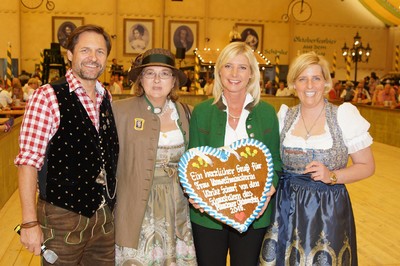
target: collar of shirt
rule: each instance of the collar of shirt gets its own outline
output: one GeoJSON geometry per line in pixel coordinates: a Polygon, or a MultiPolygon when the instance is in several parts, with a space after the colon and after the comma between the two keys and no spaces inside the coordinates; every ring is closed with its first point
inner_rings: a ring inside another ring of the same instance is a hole
{"type": "Polygon", "coordinates": [[[74,91],[83,105],[87,112],[94,126],[99,130],[99,124],[100,106],[102,102],[105,91],[106,91],[99,81],[96,81],[96,103],[93,103],[84,89],[81,83],[75,76],[70,68],[65,75],[70,88],[70,92],[74,91]]]}
{"type": "MultiPolygon", "coordinates": [[[[245,138],[248,138],[248,136],[246,128],[246,121],[249,114],[250,113],[245,107],[255,99],[248,93],[247,92],[246,97],[241,114],[239,119],[238,124],[235,130],[229,125],[229,122],[227,118],[226,125],[225,133],[224,146],[228,146],[234,142],[234,141],[245,138]]],[[[224,95],[222,95],[222,100],[223,102],[227,107],[226,111],[228,116],[229,110],[229,108],[226,102],[224,95]]]]}
{"type": "MultiPolygon", "coordinates": [[[[72,69],[69,69],[65,75],[66,79],[69,84],[70,90],[70,92],[74,91],[78,89],[84,89],[81,83],[76,77],[73,72],[72,69]]],[[[104,96],[105,90],[101,83],[97,80],[96,83],[96,92],[102,96],[104,96]]]]}
{"type": "MultiPolygon", "coordinates": [[[[244,101],[243,109],[246,110],[246,108],[245,107],[250,103],[254,101],[254,99],[248,92],[246,95],[245,103],[244,101]]],[[[228,105],[227,104],[226,99],[222,93],[222,102],[223,102],[226,107],[227,105],[227,109],[229,109],[228,105]]]]}

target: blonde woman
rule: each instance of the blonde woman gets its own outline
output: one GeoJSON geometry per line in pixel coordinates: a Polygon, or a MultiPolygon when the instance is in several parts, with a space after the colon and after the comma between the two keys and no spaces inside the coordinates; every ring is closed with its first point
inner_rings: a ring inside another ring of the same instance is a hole
{"type": "Polygon", "coordinates": [[[266,234],[260,256],[261,265],[357,265],[356,235],[354,219],[350,199],[345,184],[356,182],[373,175],[375,167],[371,148],[372,138],[368,132],[370,124],[361,116],[356,107],[349,103],[344,103],[338,107],[329,103],[324,97],[332,85],[328,63],[325,59],[313,52],[298,56],[290,66],[287,79],[289,87],[297,91],[300,104],[291,108],[283,105],[278,113],[281,141],[281,155],[284,172],[280,179],[276,195],[276,202],[274,216],[266,234]],[[347,167],[349,155],[353,163],[347,167]]]}
{"type": "MultiPolygon", "coordinates": [[[[279,138],[277,117],[274,108],[266,102],[260,101],[260,73],[257,61],[251,48],[243,42],[232,42],[222,50],[216,62],[214,76],[213,98],[199,104],[194,109],[190,124],[190,147],[208,146],[215,147],[227,146],[237,140],[245,138],[254,138],[264,143],[269,149],[272,155],[275,170],[281,170],[281,163],[279,155],[279,138]]],[[[229,249],[230,265],[234,266],[243,265],[256,265],[262,241],[266,228],[269,223],[272,209],[269,203],[270,196],[265,205],[264,210],[245,233],[240,234],[234,229],[217,221],[193,205],[191,209],[191,218],[197,257],[199,265],[227,266],[226,258],[229,249]]],[[[278,179],[276,172],[273,178],[273,184],[269,196],[273,195],[278,179]]]]}

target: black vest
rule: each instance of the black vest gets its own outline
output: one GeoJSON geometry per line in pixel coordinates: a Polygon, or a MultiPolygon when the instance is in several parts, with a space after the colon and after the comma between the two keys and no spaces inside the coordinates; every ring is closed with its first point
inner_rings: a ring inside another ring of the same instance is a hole
{"type": "Polygon", "coordinates": [[[60,125],[57,131],[50,141],[47,148],[45,163],[39,174],[40,197],[50,203],[88,217],[92,216],[99,207],[104,196],[108,205],[113,208],[116,198],[112,198],[116,188],[116,171],[119,149],[118,138],[110,101],[106,91],[100,109],[100,127],[98,133],[84,107],[74,92],[69,92],[69,86],[64,78],[52,84],[56,95],[60,111],[60,125]],[[98,176],[103,165],[107,173],[108,194],[105,186],[96,182],[98,176]]]}

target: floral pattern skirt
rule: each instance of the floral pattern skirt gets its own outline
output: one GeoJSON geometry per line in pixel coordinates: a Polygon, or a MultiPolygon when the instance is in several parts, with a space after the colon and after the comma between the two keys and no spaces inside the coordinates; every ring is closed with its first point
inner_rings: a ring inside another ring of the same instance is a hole
{"type": "Polygon", "coordinates": [[[142,225],[138,247],[137,249],[116,245],[116,265],[133,265],[137,266],[158,265],[168,266],[183,265],[188,266],[193,265],[197,265],[194,244],[189,215],[189,208],[188,201],[185,197],[177,180],[176,173],[172,176],[165,173],[163,169],[158,169],[154,178],[144,219],[142,225]]]}

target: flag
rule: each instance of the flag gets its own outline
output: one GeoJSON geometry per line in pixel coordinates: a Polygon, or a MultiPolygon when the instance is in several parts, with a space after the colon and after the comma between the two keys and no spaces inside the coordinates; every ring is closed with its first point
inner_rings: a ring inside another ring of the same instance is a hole
{"type": "Polygon", "coordinates": [[[40,76],[40,78],[42,81],[43,73],[44,57],[44,54],[42,49],[40,52],[40,62],[39,66],[40,74],[39,72],[40,76]]]}
{"type": "Polygon", "coordinates": [[[12,83],[11,85],[13,75],[12,74],[12,61],[11,48],[11,44],[12,43],[8,42],[7,57],[7,61],[6,78],[6,87],[8,88],[12,86],[12,83]]]}
{"type": "MultiPolygon", "coordinates": [[[[194,77],[196,92],[200,90],[201,89],[200,80],[200,62],[198,56],[195,56],[195,62],[194,73],[194,77]]],[[[188,89],[189,91],[189,88],[188,89]]]]}
{"type": "Polygon", "coordinates": [[[351,64],[351,57],[349,53],[346,58],[346,81],[350,81],[351,64]]]}
{"type": "Polygon", "coordinates": [[[333,55],[332,68],[332,72],[334,76],[336,69],[336,51],[334,51],[333,55]]]}
{"type": "Polygon", "coordinates": [[[275,83],[277,87],[279,83],[279,54],[277,54],[275,58],[275,83]]]}

